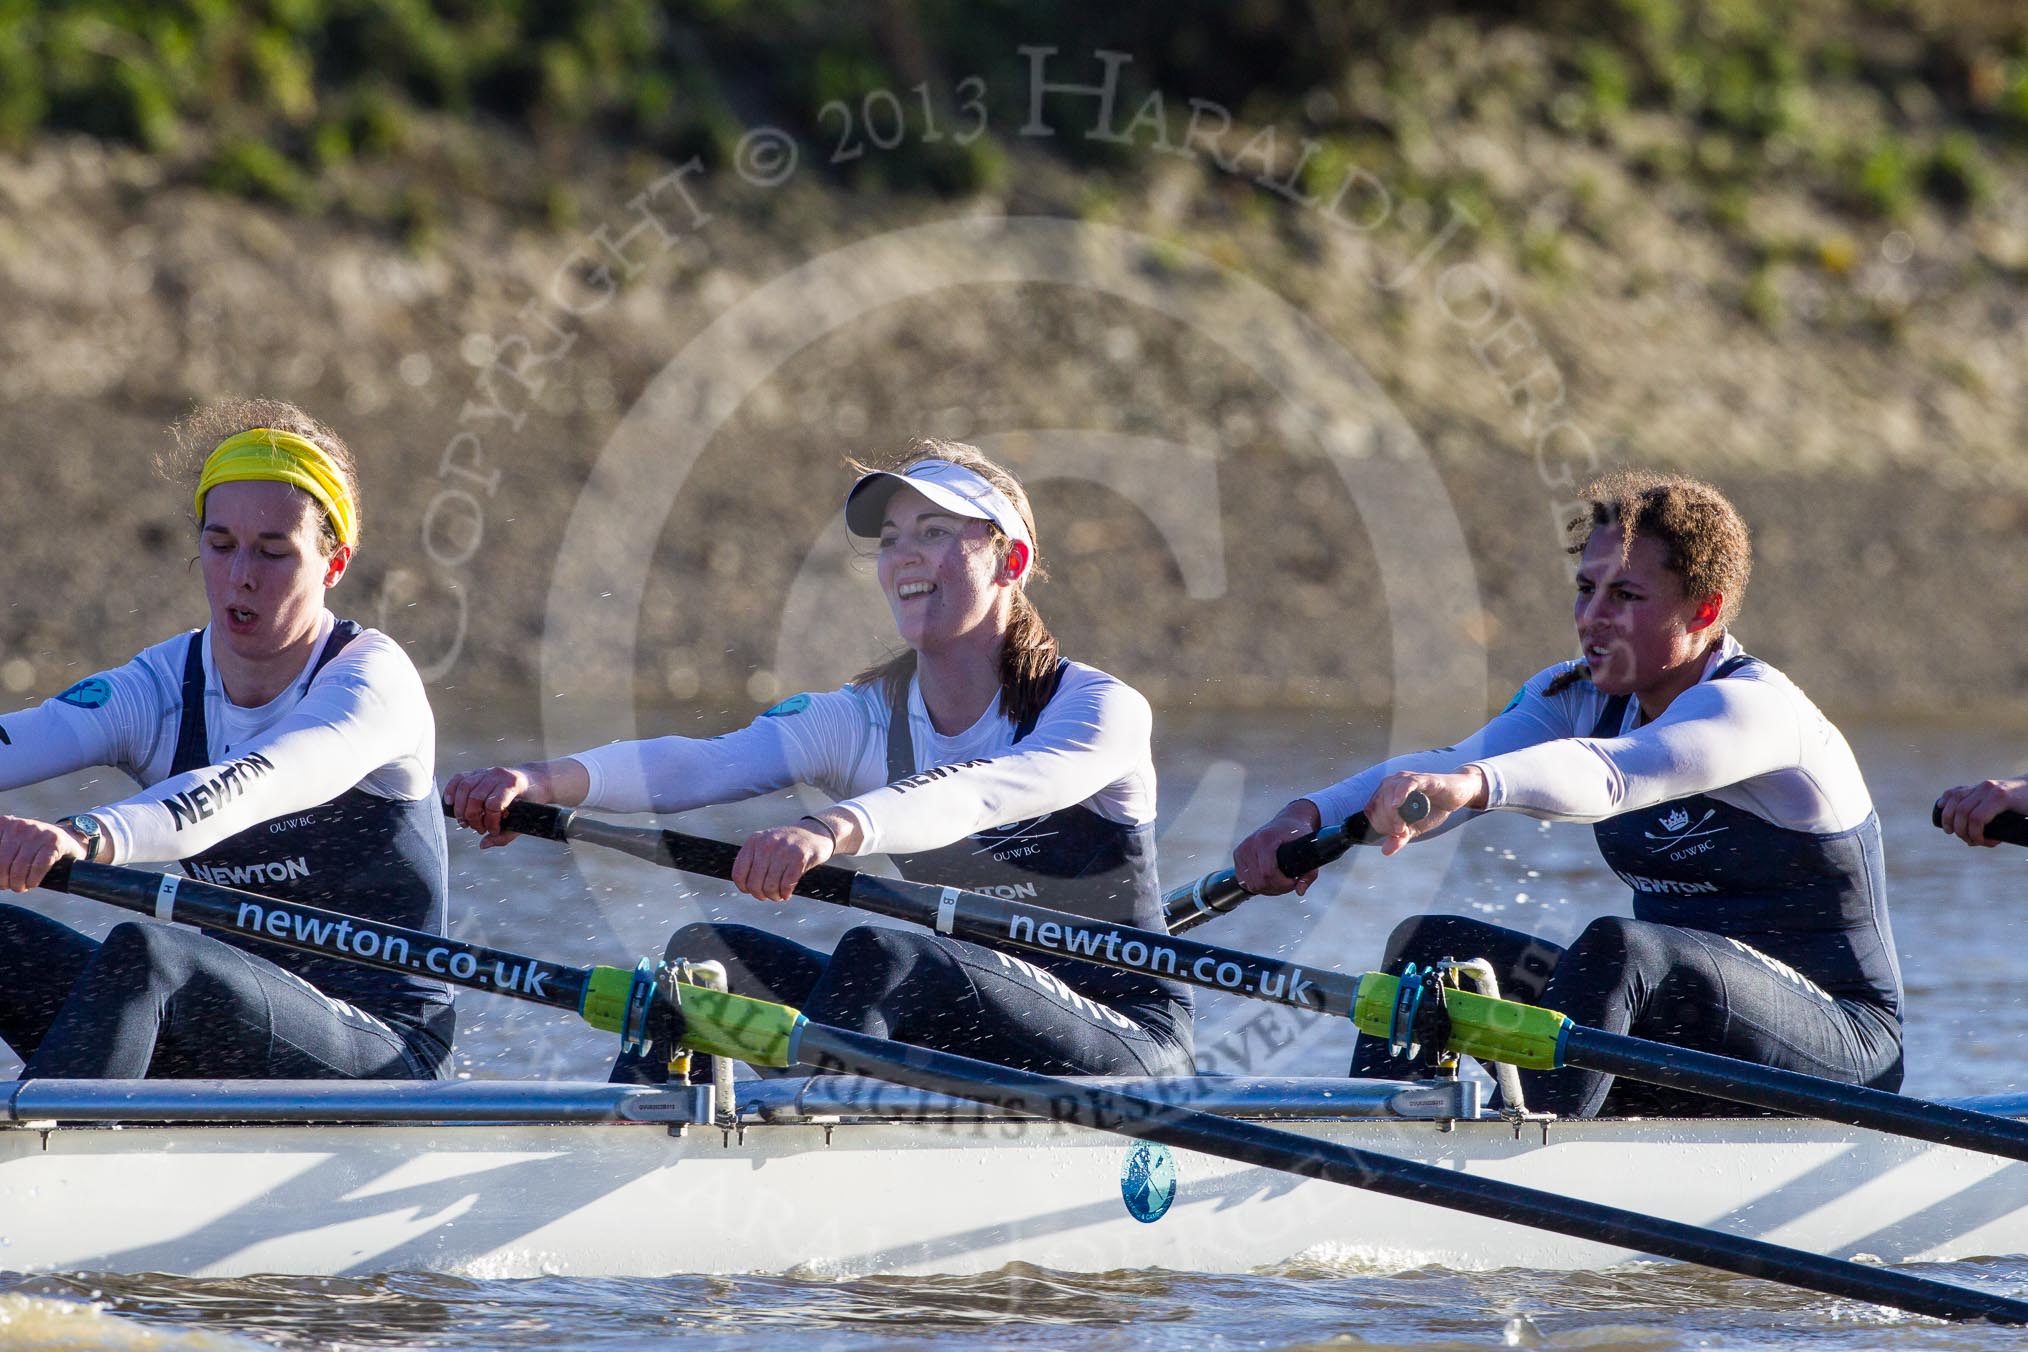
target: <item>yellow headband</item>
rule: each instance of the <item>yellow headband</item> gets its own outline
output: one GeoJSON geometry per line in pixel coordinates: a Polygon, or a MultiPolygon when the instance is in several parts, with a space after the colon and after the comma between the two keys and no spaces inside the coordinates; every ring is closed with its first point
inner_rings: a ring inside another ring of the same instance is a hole
{"type": "Polygon", "coordinates": [[[324,451],[309,440],[285,431],[256,428],[238,434],[221,443],[206,460],[195,495],[195,508],[201,524],[206,494],[220,484],[245,481],[275,481],[289,484],[309,494],[326,512],[342,545],[356,545],[358,511],[342,475],[324,451]]]}

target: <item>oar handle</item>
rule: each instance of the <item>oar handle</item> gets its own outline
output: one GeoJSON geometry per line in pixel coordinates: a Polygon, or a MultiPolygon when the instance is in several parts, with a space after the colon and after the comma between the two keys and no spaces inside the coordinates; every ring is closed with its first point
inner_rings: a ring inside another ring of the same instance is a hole
{"type": "MultiPolygon", "coordinates": [[[[564,842],[577,841],[606,847],[664,867],[730,880],[740,845],[658,828],[623,825],[580,814],[576,809],[517,800],[502,811],[502,830],[564,842]]],[[[852,905],[852,888],[860,875],[850,869],[828,864],[809,869],[796,884],[798,894],[817,900],[852,905]]]]}
{"type": "MultiPolygon", "coordinates": [[[[1984,834],[1988,840],[2021,846],[2028,846],[2028,815],[2010,811],[1998,813],[1984,828],[1984,834]]],[[[1937,827],[1942,828],[1942,805],[1940,800],[1933,808],[1932,821],[1937,827]]]]}
{"type": "MultiPolygon", "coordinates": [[[[1277,867],[1286,878],[1299,878],[1341,858],[1354,845],[1371,845],[1385,838],[1372,828],[1364,812],[1358,812],[1339,824],[1281,844],[1276,853],[1277,867]]],[[[1233,869],[1215,872],[1164,896],[1164,919],[1169,932],[1177,935],[1233,909],[1254,895],[1240,884],[1233,869]]],[[[1415,790],[1405,798],[1398,813],[1405,822],[1414,823],[1426,817],[1431,807],[1425,794],[1415,790]]]]}
{"type": "MultiPolygon", "coordinates": [[[[530,835],[557,841],[567,841],[572,819],[575,815],[575,809],[521,800],[508,805],[502,812],[502,830],[509,833],[530,835]]],[[[446,803],[445,810],[448,816],[451,808],[446,803]]]]}

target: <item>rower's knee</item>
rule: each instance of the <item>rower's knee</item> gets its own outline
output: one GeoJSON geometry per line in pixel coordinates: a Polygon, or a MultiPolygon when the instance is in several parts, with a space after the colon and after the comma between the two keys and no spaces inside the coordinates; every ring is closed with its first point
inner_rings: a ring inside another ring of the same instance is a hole
{"type": "Polygon", "coordinates": [[[671,958],[679,957],[693,961],[702,961],[720,957],[725,945],[723,934],[727,931],[742,929],[747,927],[711,922],[693,922],[678,929],[669,939],[665,952],[671,958]]]}
{"type": "Polygon", "coordinates": [[[935,943],[928,936],[885,926],[860,926],[846,932],[839,941],[834,951],[833,961],[844,960],[859,967],[877,963],[881,969],[910,961],[923,949],[933,947],[935,943]]]}
{"type": "Polygon", "coordinates": [[[777,949],[782,941],[770,932],[756,927],[732,923],[710,922],[694,922],[682,927],[672,935],[666,950],[667,956],[684,958],[692,962],[718,961],[732,967],[742,967],[756,956],[777,949]]]}
{"type": "Polygon", "coordinates": [[[1426,965],[1448,957],[1477,956],[1457,952],[1462,929],[1477,923],[1461,917],[1438,914],[1411,916],[1398,923],[1390,933],[1383,956],[1383,968],[1390,972],[1398,972],[1401,966],[1409,962],[1426,965]]]}
{"type": "Polygon", "coordinates": [[[1574,964],[1618,970],[1634,967],[1652,967],[1667,957],[1666,947],[1657,942],[1650,925],[1626,917],[1606,916],[1591,920],[1569,949],[1565,960],[1574,964]]]}
{"type": "Polygon", "coordinates": [[[214,941],[192,931],[141,922],[122,922],[109,931],[91,960],[91,967],[99,978],[111,978],[126,988],[139,989],[147,985],[179,986],[187,980],[195,968],[197,948],[214,941]]]}

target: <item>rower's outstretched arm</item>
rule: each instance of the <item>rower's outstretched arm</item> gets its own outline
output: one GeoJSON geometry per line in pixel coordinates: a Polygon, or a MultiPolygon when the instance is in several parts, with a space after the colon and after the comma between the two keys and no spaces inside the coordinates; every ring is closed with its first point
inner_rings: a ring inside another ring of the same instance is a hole
{"type": "MultiPolygon", "coordinates": [[[[1550,695],[1546,689],[1566,668],[1558,665],[1532,677],[1501,712],[1469,736],[1452,745],[1404,754],[1365,768],[1332,785],[1304,795],[1322,822],[1337,822],[1366,809],[1381,781],[1393,774],[1404,772],[1443,774],[1459,771],[1463,766],[1576,734],[1576,696],[1568,689],[1550,695]]],[[[1477,814],[1462,810],[1431,833],[1436,835],[1477,814]]]]}
{"type": "MultiPolygon", "coordinates": [[[[1111,785],[1128,786],[1144,761],[1154,719],[1147,699],[1123,683],[1104,679],[1062,689],[1043,712],[1034,729],[1011,750],[994,756],[939,767],[843,800],[835,809],[853,818],[861,828],[862,852],[895,854],[936,848],[988,827],[1032,819],[1068,805],[1100,799],[1111,785]]],[[[1116,800],[1091,803],[1100,812],[1131,821],[1134,789],[1123,787],[1116,800]]],[[[1152,805],[1152,781],[1137,790],[1152,805]]]]}
{"type": "Polygon", "coordinates": [[[229,750],[218,763],[164,779],[130,797],[95,811],[104,826],[110,853],[100,862],[165,861],[187,858],[260,823],[318,806],[357,786],[385,798],[412,801],[432,797],[431,769],[420,750],[430,745],[434,721],[422,681],[390,638],[371,636],[357,640],[320,672],[299,704],[269,730],[229,750]]]}
{"type": "Polygon", "coordinates": [[[0,791],[17,788],[95,766],[112,766],[137,777],[164,726],[153,680],[138,660],[84,679],[39,705],[0,717],[0,791]]]}
{"type": "Polygon", "coordinates": [[[1546,820],[1592,822],[1694,794],[1718,793],[1784,828],[1814,832],[1844,831],[1862,822],[1873,810],[1862,776],[1841,739],[1824,739],[1821,716],[1791,693],[1762,682],[1736,679],[1702,683],[1679,695],[1661,717],[1620,737],[1570,737],[1475,762],[1488,778],[1488,806],[1546,820]]]}

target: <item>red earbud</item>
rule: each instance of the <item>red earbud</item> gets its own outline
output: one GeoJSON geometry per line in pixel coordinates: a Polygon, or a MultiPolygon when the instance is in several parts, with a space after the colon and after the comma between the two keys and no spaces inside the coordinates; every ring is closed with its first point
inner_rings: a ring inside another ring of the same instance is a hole
{"type": "Polygon", "coordinates": [[[1006,559],[1006,566],[1010,580],[1017,580],[1025,574],[1029,560],[1029,547],[1021,541],[1012,541],[1006,559]]]}

